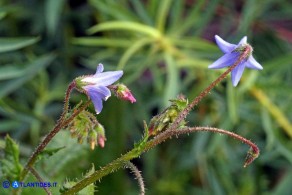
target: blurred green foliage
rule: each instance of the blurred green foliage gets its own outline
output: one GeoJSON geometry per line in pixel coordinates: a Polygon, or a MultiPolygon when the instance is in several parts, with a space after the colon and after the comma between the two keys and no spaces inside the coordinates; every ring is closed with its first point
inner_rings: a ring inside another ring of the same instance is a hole
{"type": "MultiPolygon", "coordinates": [[[[47,0],[43,1],[31,0],[0,0],[0,147],[3,148],[5,135],[9,134],[20,146],[20,161],[23,165],[42,138],[53,126],[61,112],[64,94],[68,83],[77,76],[94,73],[97,63],[103,63],[106,70],[123,69],[124,73],[122,80],[131,89],[137,100],[135,104],[120,101],[113,97],[104,104],[104,110],[97,117],[106,129],[107,140],[105,148],[91,151],[86,143],[81,145],[69,137],[69,132],[61,131],[47,148],[67,146],[51,157],[40,160],[36,168],[45,181],[58,182],[59,188],[66,179],[81,178],[91,167],[91,162],[97,168],[113,160],[130,149],[137,140],[142,136],[143,120],[150,121],[151,117],[164,109],[169,104],[168,100],[181,93],[192,99],[222,72],[206,69],[210,63],[222,54],[212,40],[216,33],[229,42],[238,42],[242,36],[247,35],[249,43],[253,44],[255,57],[265,68],[261,71],[246,70],[238,87],[233,88],[229,78],[217,87],[188,117],[189,125],[202,126],[212,126],[233,131],[250,139],[258,144],[261,150],[261,155],[250,167],[243,169],[244,156],[249,147],[223,136],[204,133],[194,134],[171,140],[150,151],[134,162],[142,172],[147,189],[145,194],[292,194],[292,128],[291,124],[292,118],[292,3],[288,0],[273,1],[269,0],[226,1],[218,0],[141,0],[47,0]]],[[[97,186],[98,194],[137,194],[139,190],[131,174],[126,170],[121,170],[104,178],[97,186]]],[[[74,93],[71,99],[72,106],[85,96],[74,93]]],[[[23,194],[44,193],[42,189],[24,189],[23,194]]],[[[0,187],[0,193],[4,194],[9,191],[0,187]]],[[[35,181],[34,177],[29,177],[26,181],[35,181]]],[[[52,190],[54,194],[59,192],[57,188],[52,190]]]]}

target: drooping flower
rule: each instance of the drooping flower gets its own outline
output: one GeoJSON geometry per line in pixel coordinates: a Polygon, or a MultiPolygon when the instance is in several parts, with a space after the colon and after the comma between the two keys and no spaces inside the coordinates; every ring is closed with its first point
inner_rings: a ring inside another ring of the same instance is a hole
{"type": "Polygon", "coordinates": [[[111,71],[103,72],[104,68],[102,64],[99,64],[97,68],[95,75],[91,75],[80,77],[75,80],[77,89],[84,91],[90,98],[94,105],[96,113],[99,114],[101,111],[103,107],[102,103],[103,99],[105,101],[111,96],[111,92],[108,88],[108,86],[112,84],[116,81],[123,75],[123,71],[111,71]]]}
{"type": "Polygon", "coordinates": [[[219,69],[225,67],[232,66],[242,55],[243,54],[245,58],[241,60],[241,61],[231,72],[231,77],[233,86],[237,86],[238,83],[242,75],[245,68],[246,67],[252,69],[262,70],[263,68],[254,58],[252,55],[252,48],[247,42],[247,38],[248,37],[244,36],[237,45],[229,43],[225,41],[220,37],[217,35],[215,35],[215,39],[217,44],[220,49],[224,54],[224,55],[217,60],[212,64],[208,66],[208,68],[213,69],[219,69]],[[243,53],[243,52],[249,52],[244,54],[243,53]]]}

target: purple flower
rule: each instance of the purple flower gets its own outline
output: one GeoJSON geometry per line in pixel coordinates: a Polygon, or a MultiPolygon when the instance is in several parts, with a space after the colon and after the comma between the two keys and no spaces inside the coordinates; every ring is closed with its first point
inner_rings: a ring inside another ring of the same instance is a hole
{"type": "Polygon", "coordinates": [[[80,80],[77,80],[77,86],[81,86],[81,87],[86,93],[90,98],[94,105],[96,113],[99,114],[101,111],[103,107],[102,102],[102,100],[106,101],[111,95],[111,93],[107,86],[111,85],[113,83],[119,79],[123,74],[123,71],[113,71],[103,72],[104,68],[102,64],[99,64],[97,68],[96,74],[83,77],[82,76],[80,80]]]}
{"type": "Polygon", "coordinates": [[[221,50],[224,54],[224,55],[217,60],[212,64],[208,66],[208,68],[213,69],[219,69],[224,67],[231,66],[242,56],[243,52],[246,52],[245,48],[249,47],[250,48],[249,53],[245,54],[246,56],[231,72],[231,77],[233,86],[237,86],[238,83],[242,75],[245,68],[246,67],[252,69],[262,70],[263,68],[254,58],[252,55],[252,48],[251,46],[247,44],[247,38],[248,37],[244,36],[237,45],[229,43],[225,41],[217,35],[215,35],[215,39],[217,44],[221,50]]]}

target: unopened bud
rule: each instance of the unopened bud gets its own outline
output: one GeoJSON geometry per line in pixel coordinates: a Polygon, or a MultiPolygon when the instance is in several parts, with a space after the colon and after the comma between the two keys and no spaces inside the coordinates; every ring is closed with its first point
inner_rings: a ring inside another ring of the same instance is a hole
{"type": "Polygon", "coordinates": [[[105,142],[106,140],[104,127],[100,124],[98,123],[94,128],[89,134],[88,139],[88,143],[89,143],[92,150],[94,149],[96,145],[99,145],[102,149],[105,145],[105,142]]]}
{"type": "Polygon", "coordinates": [[[124,100],[129,101],[132,103],[136,102],[136,100],[129,89],[128,88],[128,87],[123,84],[116,84],[118,85],[113,85],[108,87],[114,92],[117,97],[124,100]]]}

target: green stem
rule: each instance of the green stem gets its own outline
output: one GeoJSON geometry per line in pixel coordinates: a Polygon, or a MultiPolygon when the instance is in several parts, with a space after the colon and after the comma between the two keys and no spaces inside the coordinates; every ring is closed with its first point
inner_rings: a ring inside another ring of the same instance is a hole
{"type": "Polygon", "coordinates": [[[138,157],[142,152],[138,153],[136,148],[135,148],[130,151],[119,158],[108,164],[100,169],[89,176],[83,179],[74,186],[62,194],[64,195],[75,194],[81,190],[82,189],[94,182],[101,179],[103,177],[125,166],[126,163],[131,160],[138,157]]]}
{"type": "Polygon", "coordinates": [[[74,194],[76,193],[92,183],[103,178],[105,176],[119,169],[124,167],[127,162],[139,156],[143,153],[153,148],[157,145],[172,137],[173,136],[177,136],[183,134],[188,134],[193,132],[202,131],[206,131],[219,133],[227,135],[236,139],[243,142],[251,147],[252,151],[250,158],[246,159],[244,166],[245,167],[251,163],[258,156],[260,151],[256,144],[245,138],[237,134],[221,129],[209,127],[187,127],[177,130],[168,130],[163,132],[159,134],[151,140],[147,142],[141,147],[139,149],[135,148],[112,162],[101,168],[92,174],[87,177],[83,179],[74,186],[62,194],[65,195],[74,194]]]}

